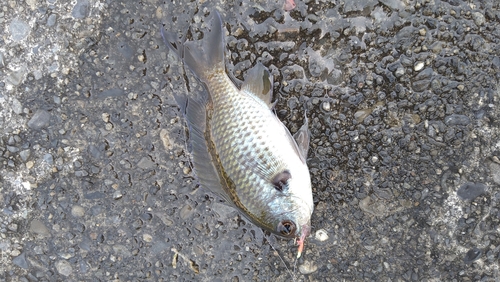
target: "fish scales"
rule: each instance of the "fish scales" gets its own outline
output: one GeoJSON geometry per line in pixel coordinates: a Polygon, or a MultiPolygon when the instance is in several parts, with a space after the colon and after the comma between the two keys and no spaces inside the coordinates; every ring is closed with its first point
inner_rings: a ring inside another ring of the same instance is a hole
{"type": "Polygon", "coordinates": [[[310,219],[313,209],[311,186],[309,173],[306,162],[309,140],[307,121],[293,138],[287,129],[271,110],[272,77],[267,69],[259,63],[247,73],[245,81],[240,90],[225,73],[224,54],[224,34],[220,16],[216,11],[211,30],[205,33],[201,48],[190,42],[178,42],[175,35],[162,31],[167,46],[181,57],[186,65],[200,81],[204,83],[207,93],[199,93],[173,94],[188,122],[194,169],[201,185],[216,193],[242,212],[253,223],[282,237],[299,238],[299,257],[302,249],[304,240],[310,231],[310,219]]]}
{"type": "MultiPolygon", "coordinates": [[[[254,97],[238,94],[239,90],[233,86],[231,81],[225,75],[211,78],[216,82],[208,82],[207,89],[216,89],[211,92],[213,109],[212,120],[210,121],[211,133],[209,138],[213,141],[215,150],[225,174],[231,178],[235,186],[234,193],[232,199],[236,205],[246,207],[252,217],[266,213],[267,206],[261,203],[271,196],[272,190],[266,189],[266,185],[270,180],[268,175],[274,171],[285,170],[287,161],[285,156],[295,154],[292,147],[281,147],[276,145],[288,142],[283,128],[280,124],[265,122],[273,119],[274,115],[258,101],[254,97]],[[274,140],[278,142],[266,142],[266,140],[274,140]]],[[[268,228],[275,228],[256,217],[260,224],[268,228]]]]}

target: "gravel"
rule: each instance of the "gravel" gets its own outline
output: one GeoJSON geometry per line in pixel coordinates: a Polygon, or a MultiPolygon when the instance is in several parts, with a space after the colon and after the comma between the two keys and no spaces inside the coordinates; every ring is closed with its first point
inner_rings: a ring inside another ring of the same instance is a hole
{"type": "Polygon", "coordinates": [[[235,3],[212,1],[197,3],[80,0],[72,1],[9,1],[1,5],[0,24],[6,32],[0,48],[0,262],[2,281],[114,280],[197,281],[368,281],[495,281],[499,279],[500,171],[499,86],[500,72],[500,6],[498,1],[398,1],[295,1],[296,7],[287,13],[283,9],[285,1],[246,1],[235,3]],[[308,116],[311,134],[309,161],[315,205],[311,234],[297,263],[294,242],[269,236],[197,184],[185,146],[185,127],[172,94],[185,91],[200,91],[200,86],[161,42],[160,27],[191,38],[200,38],[213,9],[221,11],[227,33],[227,66],[238,82],[257,61],[264,63],[273,73],[277,115],[294,134],[308,116]]]}

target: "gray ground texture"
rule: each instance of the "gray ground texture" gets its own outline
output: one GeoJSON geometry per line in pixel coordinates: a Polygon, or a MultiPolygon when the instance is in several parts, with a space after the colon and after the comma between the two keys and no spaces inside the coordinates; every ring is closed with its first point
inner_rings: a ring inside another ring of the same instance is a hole
{"type": "Polygon", "coordinates": [[[411,0],[297,1],[297,7],[288,13],[283,10],[284,1],[109,1],[7,0],[0,4],[0,185],[0,280],[5,281],[392,281],[500,281],[500,87],[500,3],[496,0],[411,0]],[[196,84],[161,40],[160,27],[194,39],[201,38],[214,9],[221,11],[227,34],[227,69],[239,79],[259,60],[273,72],[277,115],[293,133],[301,126],[305,107],[312,135],[308,161],[312,178],[315,207],[311,235],[307,240],[303,256],[295,263],[296,248],[292,241],[270,237],[196,183],[185,146],[185,124],[173,99],[173,92],[194,91],[196,84]]]}

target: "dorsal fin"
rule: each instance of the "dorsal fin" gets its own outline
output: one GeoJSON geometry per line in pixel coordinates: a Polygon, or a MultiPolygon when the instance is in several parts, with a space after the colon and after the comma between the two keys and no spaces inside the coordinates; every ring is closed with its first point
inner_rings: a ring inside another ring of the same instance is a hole
{"type": "Polygon", "coordinates": [[[241,90],[250,93],[264,101],[271,109],[273,105],[271,102],[272,98],[273,82],[273,77],[269,71],[264,65],[259,62],[254,67],[247,71],[241,90]]]}

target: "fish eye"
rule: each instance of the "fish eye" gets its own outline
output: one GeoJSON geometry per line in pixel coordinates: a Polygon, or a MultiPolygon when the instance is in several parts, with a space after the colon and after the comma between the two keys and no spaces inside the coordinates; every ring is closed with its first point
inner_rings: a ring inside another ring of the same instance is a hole
{"type": "Polygon", "coordinates": [[[288,181],[291,177],[289,170],[285,170],[279,173],[273,178],[272,183],[275,189],[281,192],[285,191],[288,187],[288,181]]]}
{"type": "Polygon", "coordinates": [[[277,230],[280,234],[284,236],[288,236],[295,233],[296,229],[296,227],[295,223],[289,220],[285,220],[278,223],[277,230]]]}

